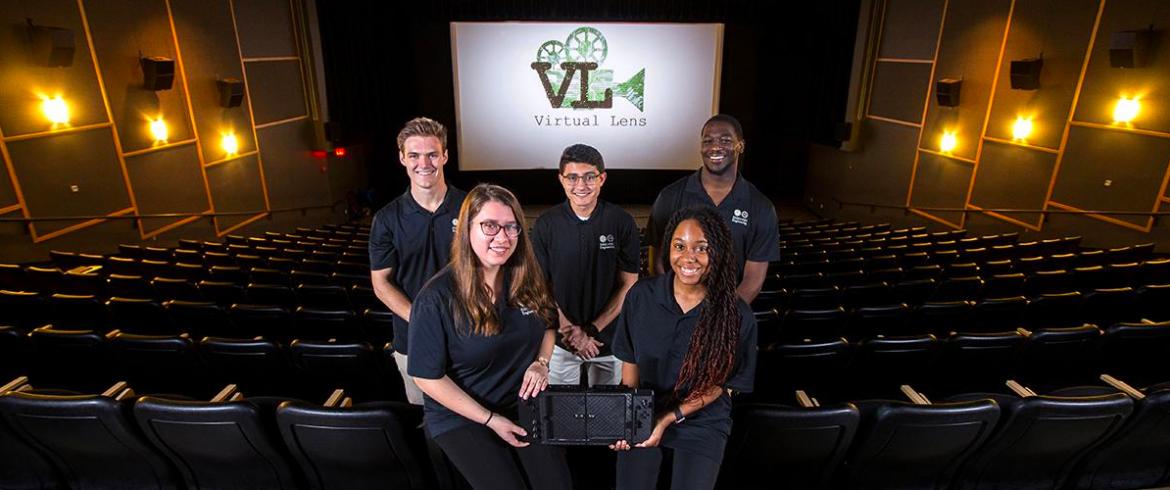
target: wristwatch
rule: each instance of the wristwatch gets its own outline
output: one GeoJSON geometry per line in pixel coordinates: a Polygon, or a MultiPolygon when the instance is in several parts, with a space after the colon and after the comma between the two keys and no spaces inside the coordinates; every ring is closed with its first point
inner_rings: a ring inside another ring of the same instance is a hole
{"type": "Polygon", "coordinates": [[[674,414],[676,418],[674,424],[679,424],[683,422],[686,418],[682,411],[681,412],[681,407],[674,407],[674,414]]]}

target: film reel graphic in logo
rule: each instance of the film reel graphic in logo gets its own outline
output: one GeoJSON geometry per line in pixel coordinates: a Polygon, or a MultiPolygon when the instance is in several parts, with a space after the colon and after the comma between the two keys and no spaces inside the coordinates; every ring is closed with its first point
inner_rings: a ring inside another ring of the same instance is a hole
{"type": "Polygon", "coordinates": [[[625,98],[640,111],[644,111],[644,88],[645,68],[641,69],[627,81],[615,84],[613,70],[599,68],[609,56],[608,42],[603,34],[596,28],[584,26],[571,31],[564,41],[554,40],[545,41],[537,47],[536,60],[529,66],[537,71],[552,108],[594,109],[601,108],[612,108],[614,95],[625,98]]]}

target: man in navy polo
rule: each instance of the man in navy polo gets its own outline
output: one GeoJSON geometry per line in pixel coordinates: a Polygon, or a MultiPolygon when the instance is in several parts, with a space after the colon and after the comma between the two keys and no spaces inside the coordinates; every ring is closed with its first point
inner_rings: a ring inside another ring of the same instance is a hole
{"type": "Polygon", "coordinates": [[[669,185],[659,193],[653,205],[646,231],[655,273],[663,273],[658,253],[664,230],[674,210],[696,205],[713,206],[723,218],[732,232],[737,262],[740,266],[737,276],[741,279],[736,292],[749,305],[761,290],[769,261],[779,260],[779,244],[777,216],[772,202],[753,185],[739,174],[739,163],[745,147],[742,125],[731,115],[719,114],[712,117],[704,124],[701,134],[701,157],[703,164],[698,171],[669,185]]]}
{"type": "Polygon", "coordinates": [[[423,395],[407,372],[407,331],[413,299],[427,280],[448,263],[457,217],[466,192],[446,184],[442,168],[448,159],[446,127],[432,119],[421,117],[407,122],[397,137],[400,160],[410,180],[410,189],[377,212],[372,221],[369,243],[372,285],[377,297],[394,313],[393,328],[394,357],[406,388],[408,402],[418,405],[423,403],[423,395]]]}
{"type": "Polygon", "coordinates": [[[621,363],[610,351],[614,331],[610,327],[620,312],[626,293],[636,280],[639,267],[639,233],[633,217],[618,206],[598,198],[606,179],[604,162],[599,151],[589,145],[577,144],[566,147],[559,160],[559,178],[568,200],[547,210],[535,222],[532,236],[535,253],[549,280],[558,306],[560,322],[557,341],[549,367],[550,384],[578,384],[582,364],[588,364],[589,384],[619,384],[621,380],[621,363]]]}

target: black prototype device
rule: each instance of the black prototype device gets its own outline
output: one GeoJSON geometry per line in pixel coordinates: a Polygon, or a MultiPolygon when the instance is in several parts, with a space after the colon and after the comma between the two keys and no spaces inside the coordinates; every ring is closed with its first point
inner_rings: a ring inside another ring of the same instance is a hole
{"type": "Polygon", "coordinates": [[[607,445],[619,440],[626,440],[632,445],[648,439],[653,429],[654,407],[653,391],[641,389],[636,390],[620,385],[601,385],[585,388],[575,385],[550,385],[547,389],[529,400],[521,400],[519,408],[519,422],[529,434],[524,440],[551,445],[607,445]]]}

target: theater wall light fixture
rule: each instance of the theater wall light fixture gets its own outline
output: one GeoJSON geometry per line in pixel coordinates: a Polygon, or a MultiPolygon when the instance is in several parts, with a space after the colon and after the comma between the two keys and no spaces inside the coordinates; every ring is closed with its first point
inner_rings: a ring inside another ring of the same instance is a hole
{"type": "Polygon", "coordinates": [[[1026,140],[1032,132],[1034,126],[1031,118],[1026,118],[1019,115],[1012,125],[1012,134],[1013,140],[1026,140]]]}
{"type": "Polygon", "coordinates": [[[232,132],[228,132],[222,134],[221,141],[221,147],[229,157],[238,154],[239,148],[239,142],[237,136],[232,132]]]}
{"type": "Polygon", "coordinates": [[[54,125],[64,125],[69,123],[70,117],[70,113],[68,105],[60,95],[52,97],[41,96],[42,101],[41,106],[42,114],[54,125]]]}
{"type": "Polygon", "coordinates": [[[1138,97],[1131,97],[1123,96],[1119,98],[1114,107],[1113,114],[1113,119],[1115,123],[1122,123],[1127,124],[1132,122],[1140,112],[1141,105],[1138,97]]]}
{"type": "Polygon", "coordinates": [[[169,138],[169,130],[167,125],[163,118],[160,116],[156,119],[151,119],[149,123],[149,131],[155,143],[158,144],[167,142],[169,138]]]}
{"type": "Polygon", "coordinates": [[[953,131],[944,131],[940,139],[939,149],[943,153],[950,153],[954,151],[958,143],[957,134],[953,131]]]}

